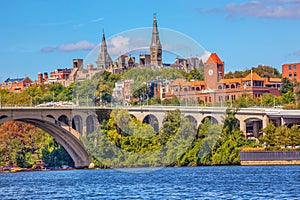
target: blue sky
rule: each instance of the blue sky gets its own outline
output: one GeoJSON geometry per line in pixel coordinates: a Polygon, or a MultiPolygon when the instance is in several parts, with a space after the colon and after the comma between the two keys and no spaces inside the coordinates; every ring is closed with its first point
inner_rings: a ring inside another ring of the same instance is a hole
{"type": "Polygon", "coordinates": [[[107,1],[75,0],[46,0],[42,1],[36,0],[14,0],[1,2],[0,23],[0,55],[1,63],[0,82],[9,77],[14,78],[28,76],[33,79],[37,79],[37,72],[51,72],[58,68],[72,68],[72,58],[85,58],[94,47],[100,42],[103,28],[107,39],[129,30],[146,27],[152,27],[153,13],[157,13],[158,24],[159,28],[165,28],[177,31],[191,38],[207,50],[211,52],[216,52],[225,63],[225,71],[248,69],[259,64],[270,65],[281,70],[282,63],[300,62],[300,0],[263,0],[259,1],[245,0],[228,1],[212,0],[184,0],[135,0],[127,1],[111,0],[107,1]]]}

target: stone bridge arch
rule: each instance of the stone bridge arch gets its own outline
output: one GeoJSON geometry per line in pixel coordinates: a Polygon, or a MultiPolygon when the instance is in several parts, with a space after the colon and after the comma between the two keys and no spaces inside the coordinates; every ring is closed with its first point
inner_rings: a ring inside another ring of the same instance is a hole
{"type": "Polygon", "coordinates": [[[198,124],[199,124],[196,118],[190,115],[188,115],[184,117],[187,118],[193,125],[195,130],[199,129],[198,128],[198,124]]]}
{"type": "Polygon", "coordinates": [[[72,120],[72,128],[81,134],[83,133],[83,121],[81,116],[79,115],[75,115],[72,120]]]}
{"type": "Polygon", "coordinates": [[[70,125],[68,117],[65,115],[61,115],[58,117],[58,121],[62,122],[63,123],[68,126],[70,125]]]}
{"type": "Polygon", "coordinates": [[[221,124],[221,118],[220,120],[218,116],[211,115],[207,115],[205,116],[201,119],[201,124],[203,124],[206,119],[209,119],[212,125],[213,124],[221,124]]]}
{"type": "Polygon", "coordinates": [[[88,134],[94,132],[97,128],[97,116],[92,115],[88,115],[90,116],[87,116],[86,121],[86,134],[88,134]]]}
{"type": "Polygon", "coordinates": [[[73,134],[71,132],[60,126],[62,122],[56,120],[49,116],[50,117],[43,117],[45,118],[39,117],[19,116],[9,117],[5,115],[3,115],[0,119],[0,124],[1,124],[8,121],[18,121],[28,123],[40,128],[50,134],[58,143],[62,145],[69,154],[73,160],[76,168],[85,168],[89,166],[91,162],[91,161],[87,152],[84,146],[80,140],[73,134]]]}
{"type": "Polygon", "coordinates": [[[153,128],[156,133],[160,132],[159,131],[159,122],[156,116],[152,114],[149,114],[145,116],[142,122],[145,123],[150,124],[153,128]]]}

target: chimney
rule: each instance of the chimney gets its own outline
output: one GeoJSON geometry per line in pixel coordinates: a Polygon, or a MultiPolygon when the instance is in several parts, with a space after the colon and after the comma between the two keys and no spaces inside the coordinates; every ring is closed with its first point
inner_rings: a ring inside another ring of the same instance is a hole
{"type": "Polygon", "coordinates": [[[48,73],[46,71],[44,74],[44,81],[47,82],[48,82],[48,73]]]}
{"type": "Polygon", "coordinates": [[[38,73],[38,84],[41,85],[43,84],[43,74],[42,73],[38,73]]]}
{"type": "Polygon", "coordinates": [[[94,69],[93,64],[89,64],[88,63],[87,68],[88,71],[92,71],[94,69]]]}

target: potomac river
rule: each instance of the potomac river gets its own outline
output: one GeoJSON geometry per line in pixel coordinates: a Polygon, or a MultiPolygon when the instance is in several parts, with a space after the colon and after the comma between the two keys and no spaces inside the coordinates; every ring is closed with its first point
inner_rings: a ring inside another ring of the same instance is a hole
{"type": "Polygon", "coordinates": [[[81,170],[57,171],[28,172],[12,173],[0,173],[0,199],[72,199],[181,199],[300,199],[300,166],[217,166],[215,167],[192,167],[151,169],[129,169],[81,170]]]}

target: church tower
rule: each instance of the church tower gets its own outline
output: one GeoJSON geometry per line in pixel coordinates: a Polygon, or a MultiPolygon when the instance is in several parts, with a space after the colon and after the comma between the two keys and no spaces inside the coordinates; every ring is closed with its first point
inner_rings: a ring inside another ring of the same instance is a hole
{"type": "Polygon", "coordinates": [[[154,66],[162,66],[162,46],[160,41],[159,36],[157,25],[156,15],[154,14],[153,28],[152,31],[152,38],[150,46],[150,55],[151,65],[154,66]]]}
{"type": "Polygon", "coordinates": [[[110,64],[113,62],[107,50],[107,45],[106,43],[104,31],[102,33],[102,37],[101,48],[100,53],[96,62],[98,68],[103,69],[108,69],[110,64]]]}

